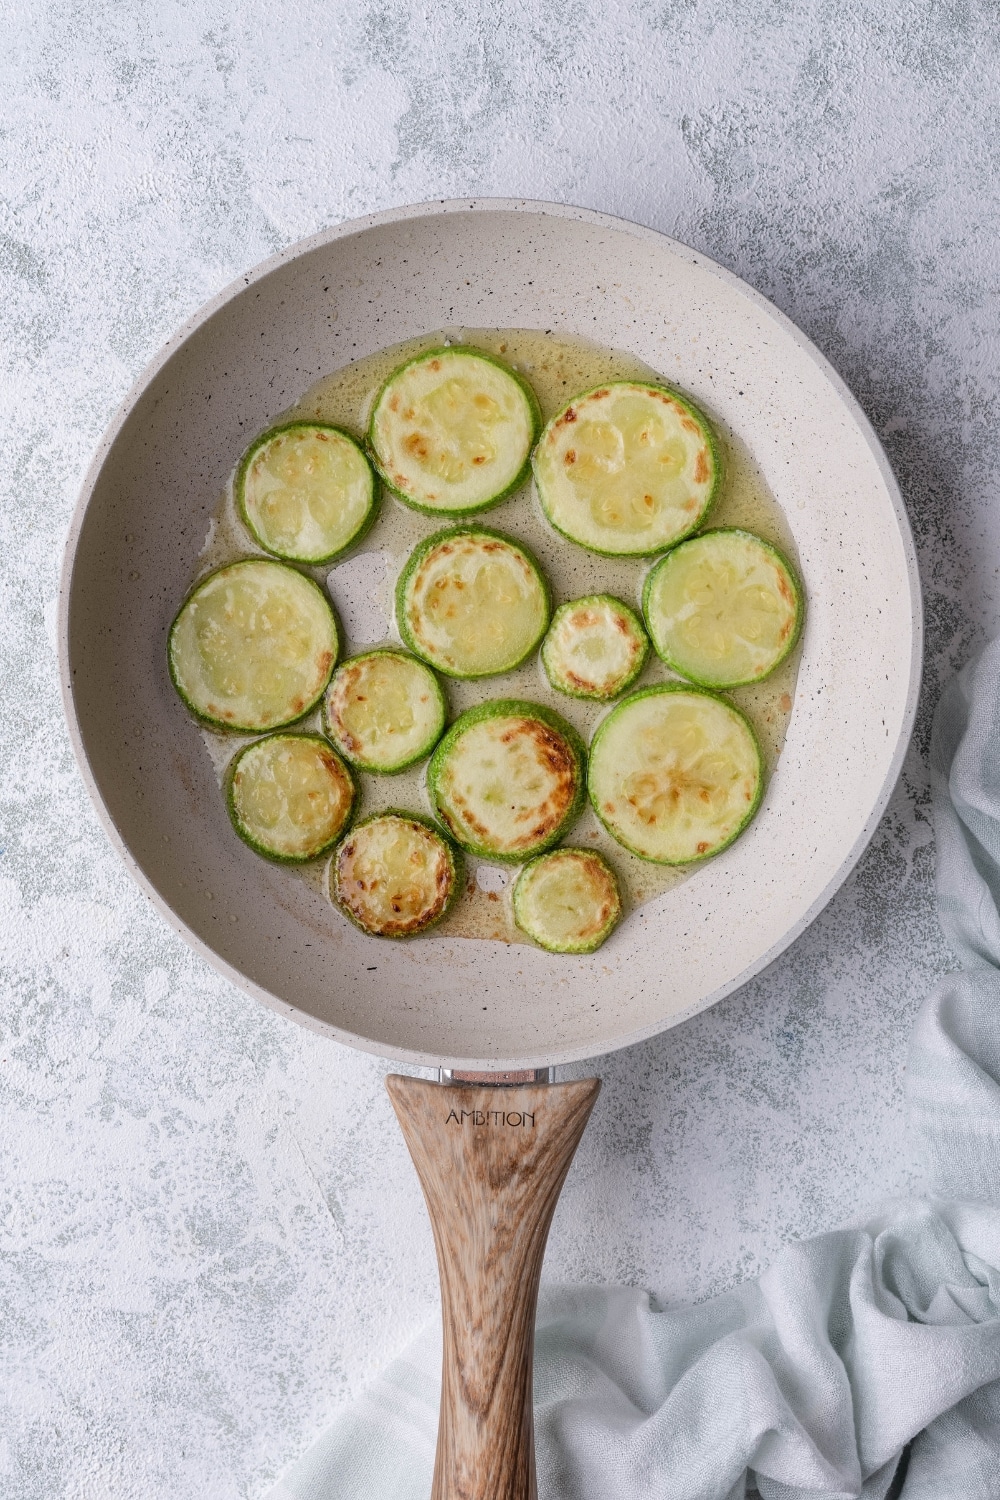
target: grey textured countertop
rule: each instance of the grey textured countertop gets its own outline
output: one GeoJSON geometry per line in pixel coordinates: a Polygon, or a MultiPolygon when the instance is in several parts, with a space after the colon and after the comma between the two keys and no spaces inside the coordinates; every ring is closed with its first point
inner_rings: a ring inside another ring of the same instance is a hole
{"type": "Polygon", "coordinates": [[[606,1088],[557,1213],[547,1277],[641,1283],[665,1299],[701,1298],[761,1268],[782,1242],[832,1225],[915,1182],[901,1114],[901,1080],[909,1022],[924,992],[952,962],[936,927],[924,752],[937,685],[997,623],[998,347],[996,103],[1000,79],[1000,22],[989,4],[692,0],[552,0],[546,7],[194,0],[153,5],[14,0],[0,23],[0,527],[0,818],[2,1194],[0,1198],[0,1494],[21,1500],[177,1500],[255,1496],[433,1311],[434,1260],[416,1183],[381,1086],[383,1067],[261,1010],[191,955],[129,883],[86,800],[63,729],[53,645],[57,573],[63,536],[90,452],[133,377],[183,319],[247,266],[319,227],[372,209],[458,193],[524,195],[591,205],[660,228],[720,260],[780,305],[835,363],[882,435],[908,501],[921,555],[930,633],[923,710],[903,781],[858,871],[807,934],[753,984],[674,1032],[597,1064],[606,1088]]]}

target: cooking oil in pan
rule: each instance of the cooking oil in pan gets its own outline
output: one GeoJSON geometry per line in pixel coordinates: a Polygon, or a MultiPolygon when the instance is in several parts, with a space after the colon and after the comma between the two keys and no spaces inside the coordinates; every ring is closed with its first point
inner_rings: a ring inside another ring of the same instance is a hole
{"type": "MultiPolygon", "coordinates": [[[[384,349],[322,378],[276,420],[320,418],[363,436],[376,392],[399,363],[444,343],[464,343],[494,354],[523,374],[535,390],[545,421],[580,392],[613,379],[661,380],[663,376],[631,356],[550,330],[446,329],[384,349]]],[[[374,525],[347,559],[327,568],[307,570],[327,586],[340,616],[344,657],[374,645],[399,643],[393,612],[394,584],[413,547],[449,519],[418,514],[385,493],[374,525]]],[[[600,557],[559,537],[544,518],[531,483],[483,515],[483,523],[525,542],[542,563],[552,589],[553,605],[592,593],[611,593],[640,608],[642,584],[653,560],[600,557]]],[[[780,547],[797,565],[796,549],[787,521],[743,443],[709,412],[724,449],[724,482],[710,514],[710,525],[744,525],[780,547]]],[[[572,722],[587,743],[608,706],[567,697],[551,690],[537,653],[530,662],[504,676],[469,682],[442,680],[452,715],[492,697],[518,697],[546,704],[572,722]]],[[[509,894],[516,872],[470,859],[465,892],[434,935],[526,942],[513,924],[509,894]]],[[[644,862],[615,843],[588,807],[572,830],[568,842],[601,851],[618,874],[626,914],[688,877],[685,871],[644,862]]],[[[800,652],[798,648],[767,681],[728,694],[754,722],[770,774],[780,754],[792,708],[800,652]]],[[[391,807],[428,811],[424,764],[395,776],[358,775],[361,816],[391,807]]],[[[244,555],[262,555],[236,516],[231,489],[220,499],[199,564],[199,575],[244,555]]],[[[220,776],[243,740],[205,730],[204,739],[220,776]]],[[[674,679],[652,652],[636,687],[674,679]]],[[[288,872],[290,876],[326,888],[329,867],[326,862],[288,872]]],[[[318,712],[301,727],[319,730],[318,712]]]]}

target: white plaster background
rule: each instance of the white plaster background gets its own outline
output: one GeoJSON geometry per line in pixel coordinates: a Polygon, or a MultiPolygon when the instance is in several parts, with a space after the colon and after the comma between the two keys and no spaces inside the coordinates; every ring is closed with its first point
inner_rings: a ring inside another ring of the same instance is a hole
{"type": "Polygon", "coordinates": [[[923,752],[938,682],[998,620],[996,480],[1000,424],[997,141],[1000,23],[991,0],[637,0],[547,0],[546,5],[292,0],[9,0],[0,23],[0,956],[3,978],[0,1047],[0,1495],[24,1500],[225,1500],[255,1496],[434,1310],[432,1246],[411,1172],[381,1088],[382,1067],[259,1009],[188,953],[128,882],[87,804],[63,730],[52,639],[61,541],[88,458],[115,404],[172,329],[246,266],[339,218],[410,201],[464,193],[553,197],[621,214],[667,231],[724,262],[784,308],[834,361],[882,434],[903,486],[920,547],[930,623],[927,684],[917,741],[900,788],[860,869],[814,926],[766,975],[687,1026],[598,1064],[606,1089],[559,1209],[546,1268],[550,1278],[639,1282],[668,1300],[703,1296],[761,1268],[785,1240],[824,1228],[917,1180],[905,1146],[900,1085],[908,1025],[922,994],[952,961],[936,930],[923,752]]]}

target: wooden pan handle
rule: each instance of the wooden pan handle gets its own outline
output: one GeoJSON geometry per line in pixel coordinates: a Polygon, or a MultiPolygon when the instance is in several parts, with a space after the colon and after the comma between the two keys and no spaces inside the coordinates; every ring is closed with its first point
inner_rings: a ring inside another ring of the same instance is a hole
{"type": "Polygon", "coordinates": [[[431,1500],[536,1500],[532,1404],[532,1368],[534,1321],[542,1259],[555,1204],[601,1085],[597,1079],[509,1088],[445,1085],[393,1074],[386,1085],[424,1192],[435,1239],[441,1289],[443,1325],[443,1374],[438,1440],[431,1500]]]}

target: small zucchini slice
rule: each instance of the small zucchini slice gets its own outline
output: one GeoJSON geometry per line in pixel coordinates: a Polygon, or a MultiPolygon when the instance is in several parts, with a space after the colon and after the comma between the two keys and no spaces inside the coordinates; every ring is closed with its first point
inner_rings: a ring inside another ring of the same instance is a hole
{"type": "Polygon", "coordinates": [[[513,911],[516,925],[543,948],[556,953],[584,954],[593,952],[605,941],[621,917],[622,905],[615,875],[603,858],[595,851],[575,848],[559,848],[536,858],[526,865],[518,877],[513,890],[513,911]]]}
{"type": "Polygon", "coordinates": [[[636,692],[615,707],[598,728],[591,745],[588,790],[595,811],[615,840],[642,858],[661,864],[681,865],[716,854],[729,845],[750,822],[759,805],[763,790],[763,762],[756,736],[747,718],[728,702],[698,688],[667,683],[636,692]]]}
{"type": "Polygon", "coordinates": [[[250,559],[223,566],[198,583],[183,604],[169,631],[168,665],[176,690],[192,712],[209,725],[256,734],[284,726],[306,715],[319,700],[329,680],[339,649],[337,627],[331,607],[318,585],[288,565],[266,560],[250,559]]]}
{"type": "Polygon", "coordinates": [[[355,789],[350,772],[334,750],[321,736],[280,732],[248,745],[235,756],[228,775],[227,806],[235,831],[255,852],[282,863],[299,863],[312,860],[327,852],[341,837],[354,805],[355,789]]]}
{"type": "Polygon", "coordinates": [[[556,610],[542,646],[541,657],[551,686],[557,691],[573,697],[607,701],[615,697],[631,685],[644,667],[650,642],[636,613],[620,600],[610,595],[593,595],[564,604],[556,610]]]}
{"type": "Polygon", "coordinates": [[[533,457],[535,482],[542,508],[553,527],[574,542],[605,555],[650,555],[672,545],[701,525],[716,493],[722,471],[718,444],[705,416],[683,396],[665,386],[623,381],[606,384],[579,396],[549,421],[542,433],[533,457]]]}
{"type": "Polygon", "coordinates": [[[406,363],[389,377],[376,398],[370,422],[369,444],[384,482],[406,505],[428,514],[468,516],[500,502],[525,482],[530,471],[530,454],[542,422],[534,392],[521,377],[493,357],[463,345],[431,350],[406,363]]]}
{"type": "Polygon", "coordinates": [[[729,528],[706,532],[679,545],[655,565],[645,581],[642,601],[646,621],[656,651],[668,666],[690,681],[712,688],[729,688],[758,681],[769,675],[794,647],[801,630],[803,611],[802,588],[788,560],[773,546],[749,531],[729,528]]]}
{"type": "Polygon", "coordinates": [[[372,816],[356,825],[341,844],[330,867],[331,898],[350,919],[364,931],[377,937],[405,938],[425,930],[443,917],[462,887],[462,857],[428,820],[410,812],[391,811],[372,816]]]}
{"type": "Polygon", "coordinates": [[[240,516],[256,541],[266,551],[282,559],[314,566],[330,562],[358,540],[374,519],[376,500],[375,478],[370,463],[359,445],[343,430],[322,422],[293,422],[272,427],[257,438],[240,461],[235,482],[235,497],[240,516]]]}
{"type": "Polygon", "coordinates": [[[323,700],[324,731],[348,761],[361,770],[393,775],[429,755],[443,732],[446,716],[445,700],[435,675],[424,663],[400,651],[382,648],[347,660],[336,670],[323,700]]]}
{"type": "Polygon", "coordinates": [[[539,564],[526,547],[507,536],[481,528],[453,528],[430,535],[413,551],[397,583],[396,610],[400,633],[411,650],[441,672],[457,678],[478,678],[511,671],[535,650],[549,622],[549,590],[539,564]]]}
{"type": "Polygon", "coordinates": [[[458,844],[469,852],[501,863],[519,863],[551,846],[562,837],[579,812],[583,798],[586,752],[574,728],[544,706],[520,700],[496,700],[473,707],[458,717],[436,749],[428,767],[428,788],[436,815],[458,844]]]}

